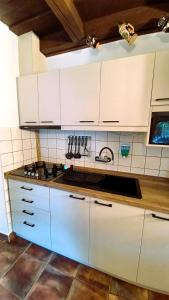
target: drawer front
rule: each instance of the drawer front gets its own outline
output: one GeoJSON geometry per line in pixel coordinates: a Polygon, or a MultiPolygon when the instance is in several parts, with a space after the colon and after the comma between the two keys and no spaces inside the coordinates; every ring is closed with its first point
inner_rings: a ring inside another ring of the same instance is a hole
{"type": "Polygon", "coordinates": [[[27,193],[21,190],[10,190],[10,197],[11,205],[14,206],[16,201],[16,203],[24,204],[28,206],[37,208],[42,209],[48,211],[49,211],[49,197],[46,197],[46,195],[39,194],[35,195],[30,193],[27,193]]]}
{"type": "Polygon", "coordinates": [[[18,181],[13,180],[9,180],[9,189],[13,191],[21,191],[28,195],[43,195],[43,197],[49,198],[49,189],[48,187],[44,187],[39,185],[36,185],[29,183],[18,181]]]}
{"type": "Polygon", "coordinates": [[[15,210],[12,211],[12,217],[13,231],[17,234],[33,242],[45,247],[50,248],[51,248],[50,231],[50,214],[46,212],[39,210],[35,209],[35,208],[31,209],[25,205],[22,205],[24,206],[18,204],[18,206],[15,206],[15,210]]]}
{"type": "Polygon", "coordinates": [[[67,201],[67,203],[68,207],[70,202],[71,204],[71,199],[72,201],[74,200],[78,202],[85,202],[89,203],[90,202],[90,198],[86,196],[72,192],[67,192],[60,190],[54,189],[50,189],[50,202],[51,214],[54,214],[57,209],[58,205],[58,201],[64,202],[62,201],[67,201]]]}

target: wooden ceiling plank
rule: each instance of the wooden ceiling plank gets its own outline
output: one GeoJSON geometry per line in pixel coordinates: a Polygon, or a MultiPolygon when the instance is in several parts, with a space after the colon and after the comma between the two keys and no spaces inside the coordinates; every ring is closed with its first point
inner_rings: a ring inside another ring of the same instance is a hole
{"type": "Polygon", "coordinates": [[[73,0],[45,0],[55,15],[59,20],[67,33],[73,42],[76,42],[84,38],[85,35],[83,23],[74,5],[73,0]]]}
{"type": "Polygon", "coordinates": [[[48,11],[46,11],[36,16],[34,16],[30,18],[26,19],[11,25],[10,27],[9,25],[9,29],[18,35],[19,35],[23,34],[32,30],[32,25],[35,21],[36,22],[38,23],[41,18],[43,18],[48,17],[51,12],[49,9],[48,11]]]}
{"type": "MultiPolygon", "coordinates": [[[[86,32],[89,34],[96,34],[99,40],[103,43],[111,42],[116,40],[120,40],[121,38],[118,32],[118,23],[126,21],[132,23],[138,31],[136,33],[145,34],[158,31],[157,25],[157,21],[161,16],[166,15],[167,10],[169,10],[169,4],[163,3],[159,6],[154,6],[152,7],[144,6],[130,9],[109,15],[104,17],[95,19],[85,22],[86,32]]],[[[46,56],[50,56],[74,50],[77,50],[86,47],[85,38],[81,43],[65,41],[64,31],[58,35],[58,31],[52,35],[41,38],[41,50],[46,56]]]]}

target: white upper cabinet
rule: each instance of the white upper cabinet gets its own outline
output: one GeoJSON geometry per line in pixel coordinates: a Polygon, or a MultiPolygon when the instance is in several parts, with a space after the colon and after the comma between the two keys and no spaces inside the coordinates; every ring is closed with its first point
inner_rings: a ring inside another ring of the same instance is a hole
{"type": "Polygon", "coordinates": [[[61,70],[60,84],[61,88],[61,125],[97,125],[99,116],[99,104],[100,82],[100,63],[88,65],[67,69],[61,70]]]}
{"type": "Polygon", "coordinates": [[[18,92],[19,104],[20,126],[30,126],[39,125],[43,126],[60,125],[60,106],[59,75],[59,70],[54,72],[49,72],[30,75],[24,76],[18,78],[18,92]]]}
{"type": "Polygon", "coordinates": [[[152,93],[152,105],[169,105],[169,51],[164,51],[156,53],[155,65],[154,70],[153,90],[152,93]]]}
{"type": "Polygon", "coordinates": [[[118,204],[97,199],[93,199],[90,210],[90,256],[89,263],[97,268],[98,268],[113,275],[113,274],[125,279],[133,281],[136,281],[141,243],[144,215],[144,210],[139,208],[118,204]]]}
{"type": "Polygon", "coordinates": [[[150,107],[152,83],[153,78],[154,54],[150,54],[146,55],[141,55],[133,57],[118,59],[110,61],[106,61],[102,63],[101,78],[101,87],[100,110],[100,125],[113,126],[148,126],[149,111],[150,107]]]}
{"type": "Polygon", "coordinates": [[[169,215],[155,212],[151,211],[146,211],[146,215],[145,219],[142,244],[141,251],[140,261],[137,281],[141,284],[151,288],[157,289],[162,291],[169,292],[169,215]]]}
{"type": "Polygon", "coordinates": [[[59,125],[60,123],[60,109],[59,88],[59,71],[55,71],[53,72],[39,73],[38,76],[38,83],[39,103],[39,120],[41,125],[59,125]]]}
{"type": "Polygon", "coordinates": [[[33,75],[29,75],[20,77],[18,79],[18,91],[19,105],[20,125],[26,126],[33,125],[38,125],[39,121],[38,108],[38,87],[37,76],[38,75],[34,74],[33,75]]]}

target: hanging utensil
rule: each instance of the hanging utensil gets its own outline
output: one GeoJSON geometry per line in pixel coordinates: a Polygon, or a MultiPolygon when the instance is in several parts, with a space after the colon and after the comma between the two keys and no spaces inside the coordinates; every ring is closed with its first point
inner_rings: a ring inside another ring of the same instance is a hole
{"type": "Polygon", "coordinates": [[[77,155],[77,147],[78,139],[76,135],[74,139],[75,141],[75,147],[74,154],[74,158],[78,158],[77,155]]]}
{"type": "Polygon", "coordinates": [[[89,151],[87,148],[88,138],[86,135],[85,138],[84,147],[84,156],[87,156],[89,151]],[[87,151],[87,154],[85,154],[86,153],[87,151]]]}
{"type": "Polygon", "coordinates": [[[78,151],[76,155],[76,158],[80,159],[81,157],[80,151],[81,143],[81,138],[82,137],[78,136],[78,151]]]}
{"type": "Polygon", "coordinates": [[[69,141],[70,143],[68,148],[69,150],[70,148],[70,152],[68,149],[68,153],[66,154],[66,158],[69,159],[71,159],[73,156],[72,149],[74,141],[74,137],[72,136],[68,137],[70,138],[69,141]]]}

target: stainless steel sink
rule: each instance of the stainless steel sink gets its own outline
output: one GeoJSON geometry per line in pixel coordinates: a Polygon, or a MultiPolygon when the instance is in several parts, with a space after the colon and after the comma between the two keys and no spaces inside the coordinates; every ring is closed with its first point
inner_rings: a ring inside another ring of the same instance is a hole
{"type": "Polygon", "coordinates": [[[141,199],[142,197],[139,182],[139,180],[135,178],[125,177],[113,175],[107,175],[95,173],[83,172],[72,170],[74,171],[67,171],[62,175],[59,178],[55,179],[55,182],[86,188],[105,192],[122,195],[135,198],[141,199]]]}

